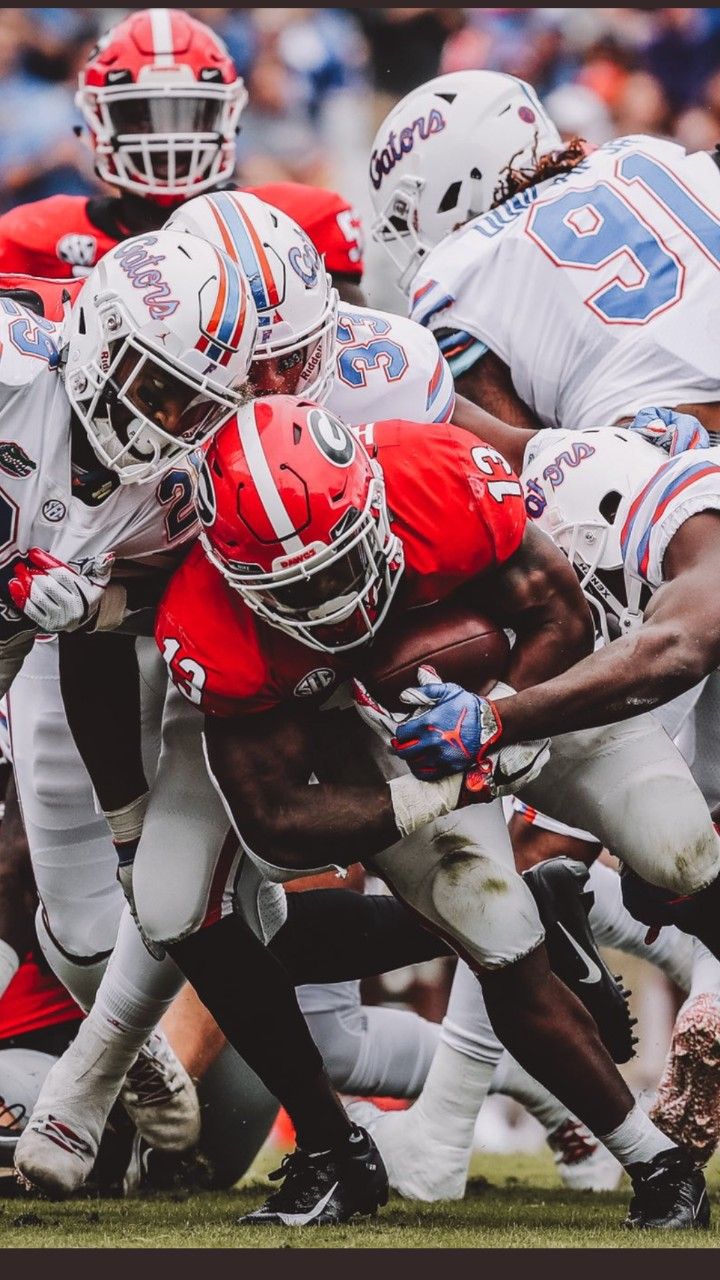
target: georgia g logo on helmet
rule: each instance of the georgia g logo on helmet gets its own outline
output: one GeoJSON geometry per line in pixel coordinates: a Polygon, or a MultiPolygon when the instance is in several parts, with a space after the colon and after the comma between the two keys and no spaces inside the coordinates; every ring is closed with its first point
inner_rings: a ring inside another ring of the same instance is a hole
{"type": "Polygon", "coordinates": [[[316,408],[309,411],[307,420],[312,437],[323,456],[339,467],[348,467],[355,457],[356,443],[352,434],[344,425],[326,411],[316,408]]]}

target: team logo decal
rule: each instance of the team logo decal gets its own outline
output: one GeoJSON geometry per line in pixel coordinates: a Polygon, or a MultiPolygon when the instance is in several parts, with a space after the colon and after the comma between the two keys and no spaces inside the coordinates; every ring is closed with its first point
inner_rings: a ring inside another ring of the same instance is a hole
{"type": "Polygon", "coordinates": [[[45,502],[42,508],[42,515],[45,520],[53,523],[61,521],[66,516],[66,506],[60,499],[52,499],[45,502]]]}
{"type": "Polygon", "coordinates": [[[321,265],[319,256],[315,248],[309,240],[303,240],[300,246],[296,245],[291,248],[288,253],[288,259],[292,268],[308,288],[312,288],[317,282],[321,265]]]}
{"type": "Polygon", "coordinates": [[[336,674],[329,668],[318,668],[305,675],[296,685],[293,691],[294,696],[302,697],[316,696],[331,686],[336,681],[336,674]]]}
{"type": "Polygon", "coordinates": [[[206,527],[210,527],[214,523],[217,512],[215,495],[207,466],[204,462],[198,472],[198,484],[196,496],[196,507],[202,524],[206,527]]]}
{"type": "Polygon", "coordinates": [[[378,190],[382,183],[383,177],[388,175],[399,161],[412,150],[417,141],[427,140],[431,135],[443,131],[446,126],[445,118],[437,108],[432,108],[426,117],[418,117],[409,125],[402,128],[398,134],[391,130],[386,144],[381,150],[372,152],[370,163],[370,178],[374,189],[378,190]]]}
{"type": "Polygon", "coordinates": [[[308,424],[312,435],[320,451],[326,458],[337,466],[344,467],[349,466],[355,456],[355,439],[345,426],[327,412],[319,409],[313,409],[308,414],[308,424]]]}
{"type": "Polygon", "coordinates": [[[15,478],[26,478],[37,469],[37,465],[16,442],[0,442],[0,469],[6,474],[15,478]]]}
{"type": "Polygon", "coordinates": [[[97,255],[97,239],[91,235],[73,234],[67,234],[57,242],[56,251],[58,258],[62,261],[73,266],[89,268],[94,265],[97,255]]]}
{"type": "Polygon", "coordinates": [[[152,319],[161,320],[173,314],[179,306],[179,301],[171,296],[171,289],[156,266],[165,260],[165,254],[150,254],[147,249],[158,242],[155,235],[146,235],[135,239],[115,252],[114,257],[135,288],[143,292],[143,303],[148,309],[152,319]]]}

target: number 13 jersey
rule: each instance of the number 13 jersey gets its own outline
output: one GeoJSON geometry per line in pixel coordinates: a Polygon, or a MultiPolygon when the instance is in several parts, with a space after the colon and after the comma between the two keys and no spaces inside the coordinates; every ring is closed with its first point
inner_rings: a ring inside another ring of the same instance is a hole
{"type": "Polygon", "coordinates": [[[456,376],[489,349],[508,365],[516,391],[547,426],[580,429],[613,424],[648,404],[676,404],[720,401],[720,173],[709,153],[688,154],[674,143],[643,136],[615,139],[590,155],[570,173],[528,189],[453,233],[425,258],[411,289],[411,316],[436,332],[456,376]]]}

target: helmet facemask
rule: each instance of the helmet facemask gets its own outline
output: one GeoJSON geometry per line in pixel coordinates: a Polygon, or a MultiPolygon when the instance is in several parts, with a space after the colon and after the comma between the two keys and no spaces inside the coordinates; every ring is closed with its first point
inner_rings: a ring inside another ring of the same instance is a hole
{"type": "Polygon", "coordinates": [[[180,85],[175,76],[171,84],[127,84],[82,89],[76,97],[94,138],[97,173],[104,181],[140,196],[178,200],[203,193],[233,175],[236,164],[235,141],[239,117],[249,97],[242,82],[197,84],[194,79],[180,85]]]}
{"type": "Polygon", "coordinates": [[[337,344],[337,320],[338,294],[336,289],[330,287],[321,319],[289,340],[276,339],[263,343],[263,333],[273,333],[264,326],[261,311],[258,335],[258,342],[255,348],[249,378],[257,395],[290,394],[318,403],[324,403],[328,396],[335,376],[337,344]],[[287,359],[297,353],[301,358],[292,363],[287,359]],[[296,378],[292,376],[294,368],[298,370],[296,378]],[[286,361],[289,368],[282,368],[286,361]]]}
{"type": "Polygon", "coordinates": [[[150,482],[188,454],[203,446],[243,402],[245,384],[237,389],[222,386],[211,378],[192,371],[134,331],[132,323],[117,297],[95,303],[99,321],[106,343],[96,357],[66,376],[66,389],[74,411],[82,423],[100,463],[117,473],[122,484],[150,482]]]}
{"type": "Polygon", "coordinates": [[[218,555],[205,531],[200,536],[208,556],[249,607],[266,622],[314,650],[330,653],[342,652],[365,644],[373,637],[384,620],[402,575],[404,560],[402,543],[392,532],[386,506],[384,482],[378,468],[370,484],[363,513],[350,509],[341,519],[331,546],[315,543],[296,554],[277,557],[270,573],[235,564],[218,555]]]}

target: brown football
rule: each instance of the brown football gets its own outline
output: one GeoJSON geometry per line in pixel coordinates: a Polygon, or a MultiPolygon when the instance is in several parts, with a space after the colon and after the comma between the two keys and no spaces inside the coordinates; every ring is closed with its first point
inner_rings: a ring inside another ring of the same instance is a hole
{"type": "Polygon", "coordinates": [[[456,682],[478,693],[485,693],[506,673],[510,651],[510,644],[504,631],[488,618],[458,602],[443,602],[409,611],[403,619],[389,623],[387,634],[382,631],[368,656],[369,660],[364,672],[359,674],[371,693],[392,710],[402,709],[398,698],[403,689],[417,685],[417,667],[426,662],[435,668],[443,681],[456,682]]]}

